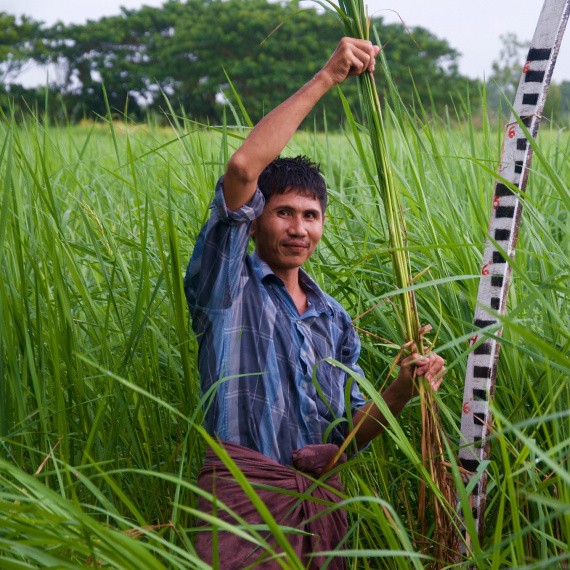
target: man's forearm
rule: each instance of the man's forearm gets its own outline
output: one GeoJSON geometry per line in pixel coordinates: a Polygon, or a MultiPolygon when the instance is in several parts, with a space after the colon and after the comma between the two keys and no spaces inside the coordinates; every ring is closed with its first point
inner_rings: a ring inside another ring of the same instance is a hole
{"type": "MultiPolygon", "coordinates": [[[[435,391],[439,390],[445,371],[444,360],[436,354],[422,355],[418,353],[413,353],[401,361],[398,376],[382,395],[383,399],[394,416],[399,414],[411,398],[417,395],[416,378],[424,378],[428,382],[430,387],[435,391]]],[[[355,438],[359,448],[363,447],[382,432],[388,424],[387,420],[374,403],[369,403],[364,406],[354,415],[353,422],[355,426],[362,420],[362,424],[356,434],[355,438]]]]}
{"type": "MultiPolygon", "coordinates": [[[[353,422],[355,426],[362,420],[364,421],[357,432],[355,437],[358,447],[361,448],[368,444],[370,441],[382,433],[388,424],[386,419],[375,403],[371,402],[364,406],[354,415],[353,422]]],[[[396,380],[382,393],[382,397],[393,415],[397,416],[415,394],[413,382],[401,382],[396,380]]]]}
{"type": "MultiPolygon", "coordinates": [[[[230,159],[225,177],[226,185],[237,182],[236,187],[241,184],[247,194],[254,192],[258,178],[264,168],[280,154],[297,130],[302,122],[318,102],[334,85],[330,77],[321,70],[312,79],[286,100],[264,117],[254,128],[241,146],[230,159]]],[[[241,206],[242,196],[236,192],[232,197],[225,196],[227,205],[231,210],[241,206]]]]}
{"type": "Polygon", "coordinates": [[[274,160],[285,147],[303,120],[320,100],[333,86],[342,82],[350,75],[357,75],[374,69],[375,58],[379,49],[368,41],[351,38],[343,38],[327,63],[315,76],[295,93],[271,112],[259,122],[241,146],[230,159],[224,178],[224,198],[229,209],[236,210],[251,199],[256,189],[258,177],[266,166],[274,160]]]}

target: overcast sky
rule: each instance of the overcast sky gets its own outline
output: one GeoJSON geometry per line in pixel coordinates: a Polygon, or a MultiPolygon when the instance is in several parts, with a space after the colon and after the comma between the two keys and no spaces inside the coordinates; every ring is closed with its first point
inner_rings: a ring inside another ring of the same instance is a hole
{"type": "MultiPolygon", "coordinates": [[[[520,40],[531,41],[543,3],[543,0],[479,0],[475,2],[452,0],[368,0],[367,4],[371,15],[383,16],[386,22],[400,21],[395,10],[408,26],[423,26],[439,37],[447,39],[450,45],[461,53],[460,72],[473,78],[482,78],[490,74],[492,61],[497,58],[501,45],[499,35],[511,32],[516,33],[520,40]]],[[[121,6],[128,8],[136,8],[143,5],[158,6],[164,4],[162,0],[0,0],[0,10],[13,14],[25,14],[50,25],[58,20],[79,23],[106,15],[118,14],[121,6]]],[[[570,80],[570,37],[565,37],[563,41],[553,77],[555,81],[570,80]]],[[[306,5],[312,4],[307,0],[306,5]]],[[[570,29],[566,35],[570,36],[570,29]]]]}

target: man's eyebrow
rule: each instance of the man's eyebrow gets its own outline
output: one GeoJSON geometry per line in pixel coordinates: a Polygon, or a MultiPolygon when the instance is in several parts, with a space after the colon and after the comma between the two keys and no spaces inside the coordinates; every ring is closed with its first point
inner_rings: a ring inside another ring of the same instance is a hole
{"type": "Polygon", "coordinates": [[[277,205],[273,208],[273,211],[277,211],[284,210],[291,212],[298,212],[304,215],[309,214],[315,214],[319,216],[322,216],[322,212],[318,207],[312,208],[301,208],[294,204],[283,204],[277,205]]]}

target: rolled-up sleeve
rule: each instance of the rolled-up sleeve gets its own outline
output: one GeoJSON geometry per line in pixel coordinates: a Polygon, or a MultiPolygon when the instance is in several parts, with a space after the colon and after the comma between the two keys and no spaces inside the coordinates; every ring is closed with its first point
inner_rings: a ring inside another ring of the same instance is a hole
{"type": "Polygon", "coordinates": [[[214,198],[211,205],[211,215],[199,234],[188,266],[184,281],[185,294],[191,311],[200,308],[222,309],[230,306],[237,294],[241,272],[248,247],[251,224],[261,213],[265,203],[262,195],[258,188],[248,204],[235,211],[228,210],[224,199],[223,188],[223,177],[217,184],[214,198]]]}

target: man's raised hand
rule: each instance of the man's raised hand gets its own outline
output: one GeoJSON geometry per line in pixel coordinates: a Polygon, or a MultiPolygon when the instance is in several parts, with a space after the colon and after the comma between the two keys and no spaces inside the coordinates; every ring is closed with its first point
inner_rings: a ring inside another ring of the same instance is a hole
{"type": "Polygon", "coordinates": [[[376,57],[380,51],[380,47],[367,40],[345,37],[340,40],[337,47],[328,62],[319,73],[329,78],[334,85],[341,83],[349,76],[359,75],[365,72],[374,72],[376,57]]]}

